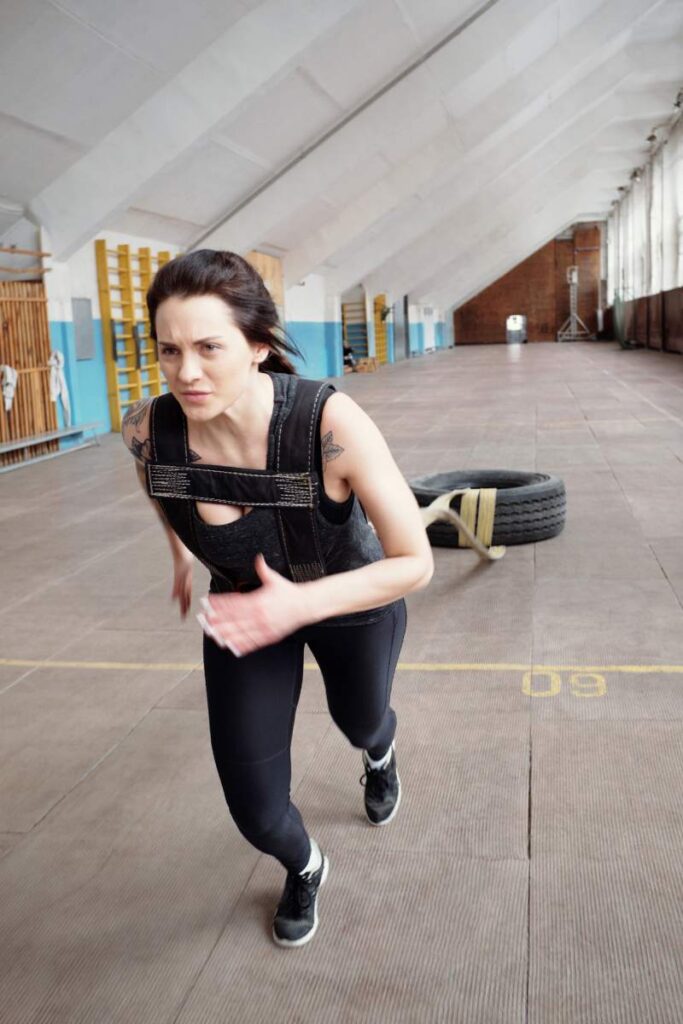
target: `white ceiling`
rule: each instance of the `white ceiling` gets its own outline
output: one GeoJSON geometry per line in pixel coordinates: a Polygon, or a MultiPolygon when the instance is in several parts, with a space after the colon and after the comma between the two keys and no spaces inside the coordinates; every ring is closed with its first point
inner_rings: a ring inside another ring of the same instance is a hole
{"type": "Polygon", "coordinates": [[[66,258],[106,227],[190,248],[197,245],[244,250],[256,247],[282,255],[288,285],[315,271],[324,275],[331,291],[341,291],[363,280],[370,289],[446,307],[463,302],[576,219],[606,216],[619,186],[647,156],[646,134],[669,115],[683,76],[683,0],[247,0],[116,0],[3,0],[0,11],[0,237],[25,215],[46,226],[57,258],[66,258]]]}

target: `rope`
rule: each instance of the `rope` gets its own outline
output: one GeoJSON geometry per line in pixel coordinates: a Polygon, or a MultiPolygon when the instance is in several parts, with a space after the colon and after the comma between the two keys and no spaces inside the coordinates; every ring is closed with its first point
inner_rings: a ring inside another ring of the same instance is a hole
{"type": "Polygon", "coordinates": [[[436,521],[446,521],[452,523],[458,530],[459,546],[472,548],[483,558],[496,561],[505,554],[505,546],[491,546],[494,525],[497,490],[493,488],[476,489],[470,488],[454,491],[440,495],[426,507],[420,509],[425,527],[436,521]],[[461,496],[460,514],[450,507],[451,500],[457,495],[461,496]]]}

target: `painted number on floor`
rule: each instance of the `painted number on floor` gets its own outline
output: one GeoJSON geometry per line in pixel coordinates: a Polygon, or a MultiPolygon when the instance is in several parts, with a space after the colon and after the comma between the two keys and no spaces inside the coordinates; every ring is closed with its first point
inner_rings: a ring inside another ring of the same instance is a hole
{"type": "MultiPolygon", "coordinates": [[[[549,670],[526,672],[523,677],[522,692],[527,696],[539,698],[559,696],[562,688],[563,678],[561,673],[549,670]]],[[[592,698],[605,696],[607,689],[606,681],[603,675],[595,673],[570,673],[568,681],[570,691],[575,698],[592,698]]]]}

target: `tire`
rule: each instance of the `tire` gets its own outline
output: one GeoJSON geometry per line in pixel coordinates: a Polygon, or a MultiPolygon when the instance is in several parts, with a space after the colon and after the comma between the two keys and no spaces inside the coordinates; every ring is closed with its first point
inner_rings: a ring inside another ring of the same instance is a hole
{"type": "MultiPolygon", "coordinates": [[[[530,473],[502,470],[464,470],[439,473],[418,478],[408,483],[421,508],[427,506],[440,495],[456,489],[469,488],[497,488],[492,544],[509,546],[537,542],[557,536],[564,528],[566,517],[566,495],[564,483],[559,477],[541,473],[530,473]]],[[[457,528],[446,522],[436,522],[426,528],[431,545],[438,547],[459,547],[457,528]]],[[[456,496],[451,503],[456,512],[460,511],[461,496],[456,496]]]]}

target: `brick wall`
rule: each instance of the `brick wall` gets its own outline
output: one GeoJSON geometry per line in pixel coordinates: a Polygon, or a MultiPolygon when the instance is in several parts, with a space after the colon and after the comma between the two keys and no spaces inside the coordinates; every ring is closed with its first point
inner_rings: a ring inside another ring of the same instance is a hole
{"type": "Polygon", "coordinates": [[[591,332],[597,331],[596,311],[598,304],[600,264],[600,233],[598,225],[577,225],[572,240],[557,239],[550,242],[454,312],[454,328],[456,344],[504,343],[506,318],[511,314],[526,315],[529,342],[554,341],[558,330],[569,314],[569,289],[566,279],[566,268],[575,262],[579,267],[579,314],[591,332]]]}

